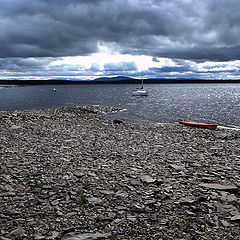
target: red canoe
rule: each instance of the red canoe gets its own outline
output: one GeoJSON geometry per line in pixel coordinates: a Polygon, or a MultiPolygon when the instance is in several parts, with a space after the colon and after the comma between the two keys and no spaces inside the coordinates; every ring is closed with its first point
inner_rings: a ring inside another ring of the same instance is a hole
{"type": "Polygon", "coordinates": [[[179,120],[179,123],[182,124],[186,125],[187,126],[191,126],[195,127],[204,128],[215,130],[216,129],[218,125],[214,124],[198,123],[194,122],[182,121],[179,120]]]}

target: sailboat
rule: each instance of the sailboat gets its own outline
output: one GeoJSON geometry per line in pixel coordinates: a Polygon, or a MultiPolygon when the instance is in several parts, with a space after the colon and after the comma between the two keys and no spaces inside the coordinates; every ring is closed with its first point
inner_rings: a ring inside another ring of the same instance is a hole
{"type": "Polygon", "coordinates": [[[138,88],[133,92],[132,93],[133,96],[148,96],[149,92],[149,91],[144,88],[143,83],[143,77],[142,79],[141,88],[138,88]]]}

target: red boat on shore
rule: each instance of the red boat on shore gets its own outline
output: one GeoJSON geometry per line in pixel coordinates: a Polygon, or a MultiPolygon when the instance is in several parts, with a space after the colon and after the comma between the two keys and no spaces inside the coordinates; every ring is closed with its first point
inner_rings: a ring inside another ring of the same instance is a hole
{"type": "Polygon", "coordinates": [[[217,124],[213,124],[199,123],[194,122],[184,121],[179,120],[180,125],[181,124],[185,124],[183,125],[189,126],[201,128],[205,128],[209,129],[216,130],[217,126],[218,126],[217,124]]]}

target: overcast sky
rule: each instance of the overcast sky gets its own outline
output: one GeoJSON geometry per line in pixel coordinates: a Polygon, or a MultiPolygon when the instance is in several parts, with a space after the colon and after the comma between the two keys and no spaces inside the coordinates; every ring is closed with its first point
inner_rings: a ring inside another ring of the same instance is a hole
{"type": "Polygon", "coordinates": [[[93,79],[98,77],[123,75],[128,77],[171,78],[232,79],[239,78],[240,56],[240,0],[234,0],[100,0],[1,0],[0,9],[0,79],[93,79]]]}

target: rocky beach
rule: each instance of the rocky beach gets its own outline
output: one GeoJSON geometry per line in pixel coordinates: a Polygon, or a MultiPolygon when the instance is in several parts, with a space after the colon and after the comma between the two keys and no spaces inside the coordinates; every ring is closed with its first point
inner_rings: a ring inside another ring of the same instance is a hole
{"type": "Polygon", "coordinates": [[[111,121],[104,117],[106,113],[118,110],[113,108],[97,106],[75,106],[75,107],[39,110],[0,111],[1,132],[0,159],[0,240],[15,239],[50,239],[76,240],[99,239],[176,239],[182,240],[199,239],[239,239],[240,231],[240,132],[220,129],[215,131],[186,127],[181,125],[152,123],[148,124],[137,124],[124,122],[120,120],[111,121]]]}

